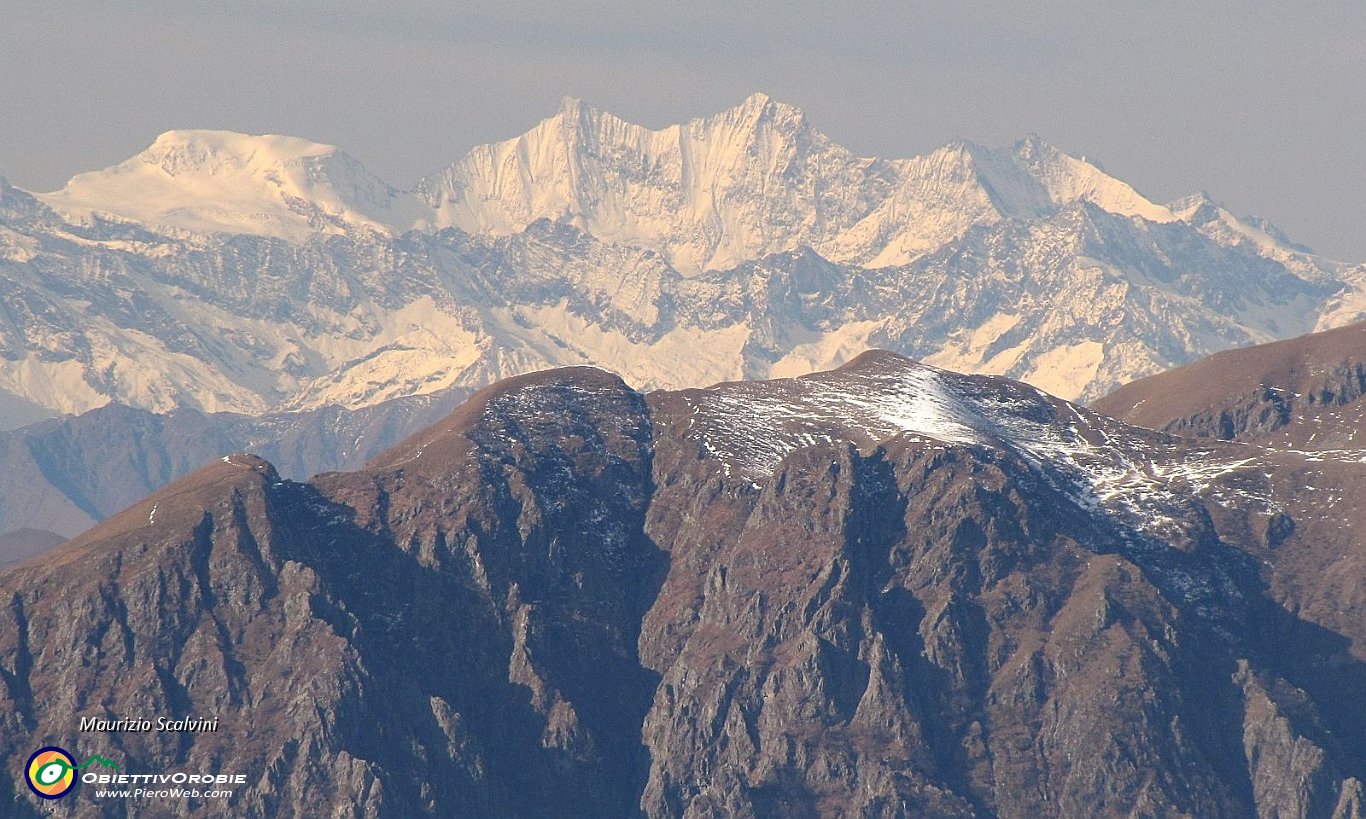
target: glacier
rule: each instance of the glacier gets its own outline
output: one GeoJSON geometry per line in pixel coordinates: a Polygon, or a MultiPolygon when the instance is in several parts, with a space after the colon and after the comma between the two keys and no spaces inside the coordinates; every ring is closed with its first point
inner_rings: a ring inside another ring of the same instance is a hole
{"type": "Polygon", "coordinates": [[[559,365],[592,364],[613,369],[649,390],[793,375],[838,366],[869,347],[885,348],[944,368],[1019,378],[1067,399],[1089,400],[1120,383],[1225,349],[1348,323],[1366,314],[1366,266],[1325,259],[1256,219],[1237,218],[1204,194],[1159,205],[1089,162],[1030,136],[1003,150],[959,142],[909,160],[858,157],[817,130],[800,110],[757,93],[729,111],[653,131],[573,100],[519,138],[481,146],[406,192],[383,182],[338,148],[293,137],[190,130],[163,133],[146,151],[111,168],[78,175],[59,191],[37,194],[0,184],[0,427],[117,402],[161,412],[179,407],[253,413],[342,405],[355,408],[559,365]]]}

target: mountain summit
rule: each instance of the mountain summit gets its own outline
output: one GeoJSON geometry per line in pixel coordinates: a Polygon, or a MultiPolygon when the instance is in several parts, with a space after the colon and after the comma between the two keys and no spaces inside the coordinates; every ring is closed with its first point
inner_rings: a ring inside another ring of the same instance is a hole
{"type": "Polygon", "coordinates": [[[955,370],[1014,376],[1070,399],[1096,398],[1121,383],[1230,348],[1340,325],[1366,314],[1366,267],[1335,263],[1289,242],[1272,227],[1190,199],[1169,208],[1152,202],[1125,183],[1031,135],[1007,150],[959,142],[911,159],[860,158],[819,132],[800,110],[757,93],[730,110],[658,130],[646,129],[573,99],[522,137],[480,147],[409,192],[395,190],[332,146],[292,138],[211,131],[169,131],[145,152],[108,170],[76,176],[62,191],[37,195],[0,188],[0,421],[12,428],[51,414],[83,412],[114,401],[160,412],[178,407],[251,413],[342,405],[354,408],[454,387],[477,388],[509,375],[555,366],[594,364],[620,371],[647,389],[696,386],[732,379],[794,375],[840,365],[859,350],[878,346],[955,370]]]}
{"type": "Polygon", "coordinates": [[[287,136],[267,135],[259,136],[208,130],[182,130],[165,132],[146,150],[114,167],[75,176],[61,190],[39,197],[54,209],[73,217],[107,216],[157,227],[202,232],[260,235],[302,241],[316,233],[335,233],[358,227],[389,230],[407,228],[423,216],[419,201],[379,180],[348,155],[333,146],[287,136]]]}
{"type": "Polygon", "coordinates": [[[70,217],[109,216],[158,228],[266,236],[301,242],[313,235],[363,228],[391,231],[453,227],[475,234],[512,235],[539,219],[567,222],[605,242],[659,251],[681,273],[723,269],[807,245],[836,263],[899,265],[962,235],[969,227],[1009,218],[1038,217],[1075,202],[1087,201],[1111,213],[1167,223],[1176,216],[1084,160],[1066,154],[1032,135],[1008,150],[989,150],[964,141],[914,159],[890,160],[858,157],[815,129],[801,110],[757,92],[731,110],[658,130],[643,128],[569,97],[557,113],[518,138],[478,147],[409,194],[384,183],[336,147],[285,136],[257,136],[221,131],[169,131],[145,151],[109,169],[77,175],[62,189],[39,197],[70,217]]]}
{"type": "Polygon", "coordinates": [[[604,241],[658,250],[679,270],[722,269],[802,244],[818,247],[827,237],[853,225],[890,187],[887,162],[859,159],[812,128],[800,110],[757,93],[732,110],[655,131],[635,125],[569,98],[558,113],[519,138],[480,147],[421,186],[438,214],[437,224],[453,225],[470,232],[517,233],[540,218],[566,221],[604,241]]]}
{"type": "Polygon", "coordinates": [[[1010,150],[994,151],[961,142],[914,160],[860,158],[813,128],[801,110],[757,93],[727,112],[652,131],[567,98],[557,114],[519,138],[480,147],[420,187],[441,224],[472,232],[517,233],[538,218],[566,221],[605,241],[658,250],[681,272],[726,268],[767,255],[809,246],[832,261],[883,266],[901,264],[962,235],[972,225],[993,223],[1007,217],[1035,217],[1082,200],[1112,212],[1166,222],[1174,216],[1085,161],[1067,155],[1032,136],[1010,150]]]}

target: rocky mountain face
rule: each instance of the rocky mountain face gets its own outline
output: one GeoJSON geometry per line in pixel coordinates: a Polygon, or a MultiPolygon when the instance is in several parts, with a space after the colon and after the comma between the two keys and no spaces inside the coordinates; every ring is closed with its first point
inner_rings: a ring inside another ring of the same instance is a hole
{"type": "Polygon", "coordinates": [[[1176,216],[1085,161],[1070,157],[1032,136],[1006,151],[993,151],[963,141],[911,160],[861,159],[813,128],[801,110],[756,93],[735,109],[654,132],[567,98],[558,113],[519,138],[479,148],[418,188],[437,213],[436,223],[475,233],[515,234],[539,218],[568,222],[605,241],[655,249],[682,273],[727,269],[742,262],[808,247],[834,262],[876,267],[902,265],[965,234],[969,228],[1010,218],[1036,218],[1084,200],[1121,216],[1171,223],[1176,216]]]}
{"type": "Polygon", "coordinates": [[[250,451],[270,459],[283,476],[300,481],[322,472],[358,468],[373,456],[448,414],[470,393],[458,388],[394,400],[355,411],[332,407],[309,411],[251,416],[229,413],[206,414],[189,408],[161,414],[115,404],[72,417],[50,420],[0,434],[0,533],[32,529],[50,535],[35,542],[52,543],[52,535],[60,535],[57,542],[76,535],[181,476],[233,452],[250,451]]]}
{"type": "Polygon", "coordinates": [[[293,138],[200,131],[167,132],[141,154],[108,170],[79,175],[60,191],[37,195],[0,184],[0,425],[11,429],[52,415],[84,412],[112,401],[162,413],[181,408],[254,414],[337,405],[354,408],[457,386],[476,388],[517,373],[583,363],[607,366],[644,388],[683,388],[734,379],[790,376],[838,365],[872,345],[962,371],[1010,375],[1069,398],[1094,399],[1123,382],[1224,349],[1336,326],[1366,313],[1366,269],[1317,257],[1256,220],[1240,220],[1202,196],[1166,206],[1032,136],[1003,151],[961,143],[906,161],[856,157],[814,128],[799,110],[757,94],[730,111],[655,132],[573,101],[521,138],[481,147],[407,193],[380,181],[336,148],[293,138]]]}
{"type": "MultiPolygon", "coordinates": [[[[241,770],[249,781],[225,802],[148,804],[167,815],[276,816],[1231,816],[1361,817],[1366,769],[1366,552],[1361,547],[1361,463],[1345,454],[1194,440],[1137,428],[1006,379],[958,374],[872,352],[831,373],[643,395],[604,371],[577,367],[504,380],[359,470],[294,483],[256,456],[232,455],[171,485],[37,561],[0,572],[0,745],[10,759],[49,743],[118,758],[128,772],[184,769],[241,770]],[[79,717],[217,716],[216,734],[77,733],[79,717]]],[[[7,815],[123,816],[131,803],[98,800],[87,786],[51,807],[38,806],[9,765],[0,771],[7,815]]]]}
{"type": "Polygon", "coordinates": [[[1094,403],[1096,409],[1133,423],[1192,437],[1232,440],[1285,448],[1350,451],[1358,446],[1356,439],[1365,419],[1366,403],[1359,400],[1366,395],[1366,324],[1355,325],[1264,345],[1224,352],[1193,364],[1128,384],[1094,403]]]}

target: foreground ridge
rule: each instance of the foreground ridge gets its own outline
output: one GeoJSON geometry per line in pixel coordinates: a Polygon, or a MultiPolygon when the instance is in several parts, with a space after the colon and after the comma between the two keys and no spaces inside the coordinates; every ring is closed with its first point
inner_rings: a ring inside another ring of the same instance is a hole
{"type": "MultiPolygon", "coordinates": [[[[272,816],[631,815],[1107,816],[1132,814],[1361,816],[1366,740],[1366,635],[1362,623],[1359,466],[1291,450],[1179,438],[1127,425],[1006,378],[961,375],[877,351],[815,376],[641,394],[607,371],[579,367],[531,374],[487,387],[446,418],[355,471],[292,483],[258,457],[234,454],[174,483],[44,557],[0,573],[1,744],[12,758],[47,744],[85,749],[81,716],[217,718],[217,733],[116,735],[102,753],[131,773],[187,766],[244,772],[247,781],[227,801],[169,806],[172,815],[272,816]]],[[[39,815],[24,785],[4,778],[6,815],[39,815]]],[[[80,789],[68,798],[89,816],[118,812],[80,789]]]]}

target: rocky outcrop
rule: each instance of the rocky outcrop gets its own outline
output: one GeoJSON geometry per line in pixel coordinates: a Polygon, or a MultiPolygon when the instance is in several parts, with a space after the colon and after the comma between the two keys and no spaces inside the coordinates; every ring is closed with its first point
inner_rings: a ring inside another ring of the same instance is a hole
{"type": "Polygon", "coordinates": [[[1311,700],[1301,691],[1277,678],[1264,679],[1241,662],[1235,680],[1244,687],[1244,745],[1259,816],[1360,816],[1360,781],[1353,778],[1344,779],[1333,768],[1334,755],[1322,747],[1336,742],[1319,717],[1311,700]]]}
{"type": "MultiPolygon", "coordinates": [[[[189,769],[243,772],[248,779],[228,800],[137,803],[99,798],[87,784],[50,808],[58,815],[358,816],[1242,816],[1359,817],[1366,725],[1356,705],[1366,687],[1365,636],[1351,596],[1366,573],[1340,563],[1337,583],[1314,583],[1309,567],[1356,512],[1309,511],[1301,478],[1331,492],[1354,491],[1345,466],[1146,433],[1001,379],[960,377],[880,353],[810,378],[642,396],[605,371],[581,368],[515,378],[483,391],[442,421],[354,471],[292,483],[257,456],[233,455],[176,482],[36,562],[0,573],[0,748],[13,760],[46,743],[114,758],[130,773],[189,769]],[[217,717],[218,733],[79,733],[79,717],[217,717]],[[1253,536],[1271,504],[1297,523],[1272,543],[1253,536]]],[[[46,814],[9,765],[0,772],[6,816],[46,814]]]]}

